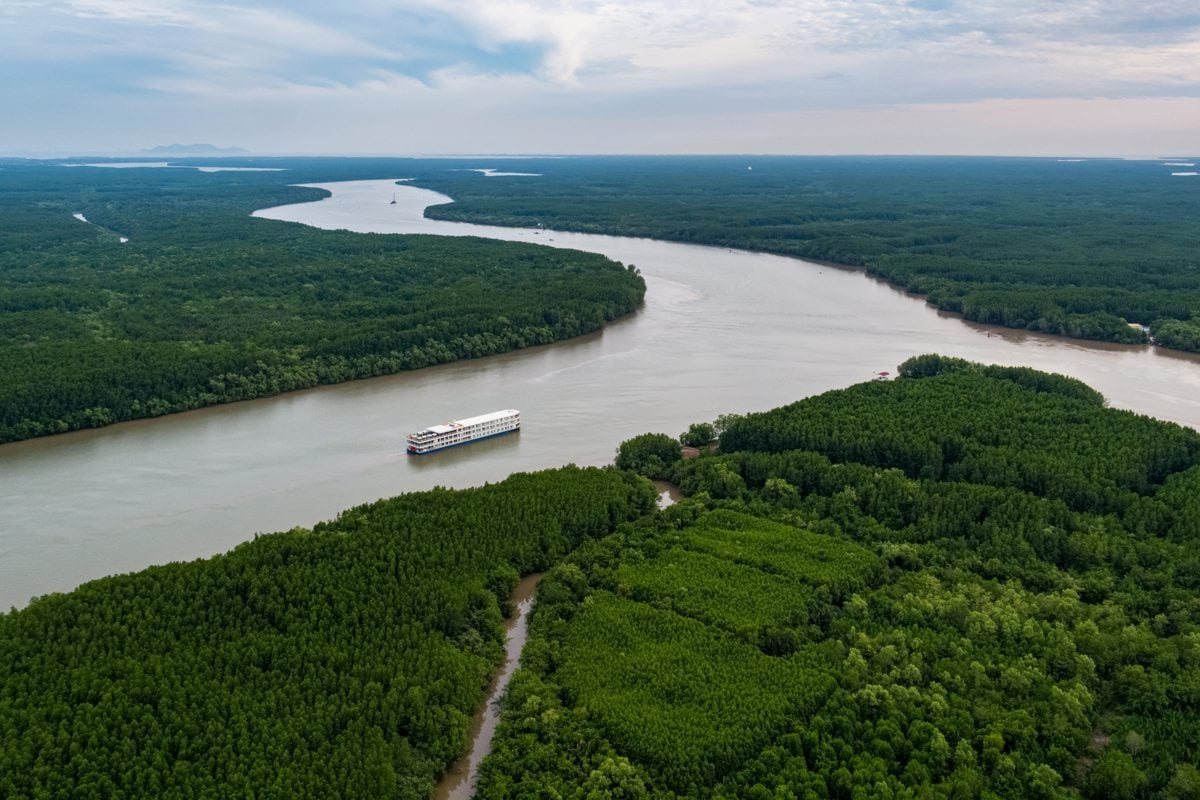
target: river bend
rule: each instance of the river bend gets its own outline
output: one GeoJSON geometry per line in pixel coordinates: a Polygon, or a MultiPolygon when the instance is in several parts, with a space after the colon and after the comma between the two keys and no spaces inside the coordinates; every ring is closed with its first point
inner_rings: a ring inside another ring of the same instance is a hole
{"type": "Polygon", "coordinates": [[[1111,404],[1200,428],[1200,359],[1143,347],[1105,345],[968,325],[859,272],[815,265],[784,257],[640,239],[491,227],[426,220],[423,208],[450,198],[388,180],[329,184],[330,199],[258,211],[255,216],[365,232],[473,235],[594,251],[640,268],[649,285],[644,309],[581,339],[482,359],[104,428],[0,446],[0,608],[24,605],[32,595],[68,590],[89,578],[222,552],[260,532],[307,526],[358,503],[437,485],[460,487],[500,480],[509,473],[568,464],[608,464],[619,441],[647,430],[673,434],[723,413],[761,410],[871,378],[915,354],[930,352],[995,363],[1024,365],[1079,377],[1105,394],[1111,404]],[[519,408],[524,419],[522,432],[419,459],[404,455],[405,433],[438,422],[501,408],[519,408]]]}

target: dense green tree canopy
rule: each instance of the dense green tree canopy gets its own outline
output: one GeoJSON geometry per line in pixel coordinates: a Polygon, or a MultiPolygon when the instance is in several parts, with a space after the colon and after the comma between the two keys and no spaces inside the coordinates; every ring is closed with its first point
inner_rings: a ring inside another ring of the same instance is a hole
{"type": "Polygon", "coordinates": [[[579,788],[603,765],[626,759],[642,796],[720,798],[1177,798],[1196,792],[1200,736],[1200,434],[1102,406],[1091,389],[1058,376],[926,356],[910,361],[894,383],[872,382],[760,414],[723,418],[722,453],[675,463],[674,478],[690,499],[583,546],[544,580],[523,670],[515,677],[494,754],[485,762],[480,797],[585,796],[579,788]]]}
{"type": "Polygon", "coordinates": [[[679,441],[665,434],[655,433],[646,433],[622,442],[618,447],[615,461],[615,465],[620,469],[631,470],[651,478],[661,478],[667,475],[672,465],[681,458],[681,453],[679,441]]]}
{"type": "Polygon", "coordinates": [[[707,445],[717,436],[715,426],[711,423],[703,422],[690,425],[687,431],[680,435],[680,440],[683,445],[694,447],[701,447],[707,445]]]}
{"type": "MultiPolygon", "coordinates": [[[[10,165],[0,175],[0,442],[88,427],[497,353],[586,333],[640,306],[645,284],[637,273],[595,254],[476,239],[352,234],[248,217],[255,208],[321,197],[321,191],[285,186],[300,177],[293,172],[204,174],[184,169],[72,169],[49,165],[10,165]],[[71,218],[78,212],[93,225],[71,218]]],[[[319,176],[330,170],[320,160],[292,165],[319,176]]],[[[339,161],[340,177],[353,177],[365,164],[339,161]]],[[[385,162],[372,168],[393,177],[402,166],[385,162]]]]}
{"type": "Polygon", "coordinates": [[[1146,333],[1130,323],[1149,326],[1161,345],[1195,351],[1200,347],[1200,272],[1194,243],[1200,235],[1200,183],[1170,176],[1171,169],[1156,162],[1105,160],[1063,164],[1052,159],[716,157],[641,157],[533,161],[513,167],[543,173],[537,180],[488,181],[473,173],[430,172],[420,183],[453,196],[456,203],[432,208],[428,214],[443,219],[649,237],[770,252],[859,266],[970,320],[1077,337],[1120,342],[1143,342],[1146,333]]]}
{"type": "Polygon", "coordinates": [[[423,798],[467,741],[471,715],[503,651],[502,609],[515,576],[543,569],[587,538],[606,534],[618,523],[642,514],[654,503],[650,485],[614,470],[567,468],[511,478],[499,484],[466,491],[433,490],[355,508],[316,528],[261,536],[221,556],[93,581],[70,593],[37,599],[27,608],[0,616],[0,796],[11,800],[58,797],[161,798],[423,798]]]}

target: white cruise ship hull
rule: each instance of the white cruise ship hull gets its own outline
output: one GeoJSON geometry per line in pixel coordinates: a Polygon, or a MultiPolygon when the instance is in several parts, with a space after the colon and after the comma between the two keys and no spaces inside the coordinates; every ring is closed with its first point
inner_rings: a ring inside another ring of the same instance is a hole
{"type": "Polygon", "coordinates": [[[521,425],[520,411],[513,409],[499,411],[433,426],[409,435],[406,440],[407,452],[412,455],[423,455],[519,431],[521,425]]]}

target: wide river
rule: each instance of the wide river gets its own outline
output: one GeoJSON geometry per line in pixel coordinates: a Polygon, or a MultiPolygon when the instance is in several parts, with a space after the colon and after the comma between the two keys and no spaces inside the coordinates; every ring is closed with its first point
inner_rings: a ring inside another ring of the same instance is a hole
{"type": "Polygon", "coordinates": [[[870,379],[915,354],[934,352],[994,363],[1019,364],[1076,376],[1103,392],[1113,405],[1200,428],[1200,359],[1143,347],[1106,346],[968,325],[858,272],[766,255],[637,239],[488,227],[425,220],[422,209],[450,198],[386,180],[329,184],[331,199],[256,212],[258,217],[367,232],[473,235],[593,251],[640,268],[649,285],[644,309],[585,338],[515,353],[144,421],[0,446],[0,608],[25,605],[31,596],[70,589],[85,580],[154,564],[220,553],[260,532],[310,525],[349,507],[385,496],[442,485],[459,487],[499,480],[510,473],[566,464],[608,464],[619,441],[647,430],[673,434],[723,413],[766,409],[823,391],[870,379]],[[433,423],[509,407],[522,410],[522,433],[418,459],[404,455],[405,433],[433,423]]]}

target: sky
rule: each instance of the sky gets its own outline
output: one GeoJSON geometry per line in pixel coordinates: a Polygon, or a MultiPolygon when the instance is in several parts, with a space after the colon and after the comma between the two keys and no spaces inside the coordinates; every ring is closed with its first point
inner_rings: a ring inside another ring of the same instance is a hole
{"type": "Polygon", "coordinates": [[[954,154],[1147,157],[1200,154],[1200,3],[1195,0],[703,0],[605,2],[598,0],[227,0],[0,0],[0,155],[129,153],[161,144],[203,142],[269,154],[653,153],[954,154]]]}

